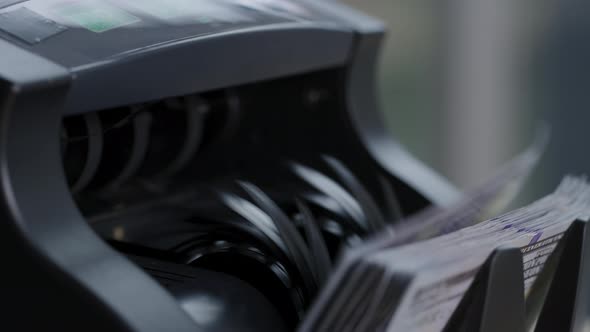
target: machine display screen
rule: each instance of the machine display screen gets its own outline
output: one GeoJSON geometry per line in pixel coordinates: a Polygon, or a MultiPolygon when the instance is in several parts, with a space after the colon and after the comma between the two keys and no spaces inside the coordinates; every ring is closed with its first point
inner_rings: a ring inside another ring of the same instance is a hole
{"type": "Polygon", "coordinates": [[[93,62],[106,60],[111,57],[130,53],[177,40],[272,24],[291,23],[313,19],[313,13],[308,9],[291,1],[277,0],[119,0],[103,1],[95,0],[0,0],[0,36],[29,48],[39,54],[69,67],[85,66],[93,62]]]}

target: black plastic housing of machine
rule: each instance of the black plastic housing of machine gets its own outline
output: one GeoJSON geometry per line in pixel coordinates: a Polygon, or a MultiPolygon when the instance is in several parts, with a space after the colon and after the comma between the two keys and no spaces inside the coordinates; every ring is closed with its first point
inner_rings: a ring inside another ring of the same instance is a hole
{"type": "MultiPolygon", "coordinates": [[[[256,184],[281,205],[309,191],[283,167],[290,160],[325,171],[322,156],[335,157],[356,173],[378,202],[384,200],[377,174],[394,187],[403,214],[415,212],[430,204],[444,204],[456,198],[455,189],[414,159],[388,134],[377,107],[375,80],[376,60],[385,28],[380,22],[332,1],[239,1],[195,1],[192,6],[215,6],[216,17],[200,21],[163,17],[121,1],[102,2],[106,6],[123,10],[136,20],[107,31],[93,31],[83,23],[61,18],[52,8],[56,2],[31,0],[0,8],[0,226],[3,324],[24,330],[131,331],[276,331],[293,329],[301,317],[280,304],[285,301],[264,292],[255,281],[258,276],[235,277],[215,261],[195,266],[168,259],[164,237],[167,232],[190,234],[191,227],[176,221],[191,219],[193,223],[218,212],[208,192],[221,190],[244,178],[256,184]],[[24,14],[22,23],[33,14],[45,18],[44,24],[51,26],[55,35],[29,39],[39,21],[31,23],[25,32],[5,17],[24,14]]],[[[168,1],[171,8],[182,1],[168,1]]]]}

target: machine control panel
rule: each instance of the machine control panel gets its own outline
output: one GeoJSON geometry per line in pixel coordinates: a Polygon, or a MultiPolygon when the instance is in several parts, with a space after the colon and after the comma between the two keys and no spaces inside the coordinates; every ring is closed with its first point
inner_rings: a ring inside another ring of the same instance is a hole
{"type": "Polygon", "coordinates": [[[71,68],[84,67],[96,62],[107,61],[111,58],[143,51],[163,45],[197,37],[284,24],[295,25],[308,25],[312,22],[325,21],[325,17],[309,6],[299,2],[284,0],[0,0],[0,37],[62,65],[71,68]]]}

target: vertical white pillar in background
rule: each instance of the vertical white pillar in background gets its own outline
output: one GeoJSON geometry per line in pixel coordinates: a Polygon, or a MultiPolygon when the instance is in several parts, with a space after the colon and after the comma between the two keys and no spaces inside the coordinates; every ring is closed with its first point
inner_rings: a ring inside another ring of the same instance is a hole
{"type": "Polygon", "coordinates": [[[521,11],[523,4],[513,0],[448,0],[445,37],[445,53],[443,87],[444,91],[443,120],[443,135],[442,154],[445,172],[459,187],[468,187],[476,184],[492,172],[513,153],[518,142],[518,124],[520,105],[523,93],[520,81],[522,79],[520,62],[522,50],[519,45],[523,25],[521,11]]]}

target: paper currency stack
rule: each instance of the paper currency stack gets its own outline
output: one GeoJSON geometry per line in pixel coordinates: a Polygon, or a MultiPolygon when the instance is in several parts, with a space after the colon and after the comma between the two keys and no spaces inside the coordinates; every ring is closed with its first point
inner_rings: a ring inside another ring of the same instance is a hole
{"type": "Polygon", "coordinates": [[[585,298],[585,294],[564,299],[564,306],[573,312],[561,316],[567,326],[555,330],[555,309],[549,309],[560,285],[558,278],[570,278],[574,293],[581,291],[584,284],[583,276],[585,224],[590,215],[590,184],[585,177],[566,176],[554,192],[521,208],[477,222],[498,204],[498,198],[515,192],[538,158],[538,148],[531,148],[506,166],[495,176],[453,207],[427,210],[359,246],[345,250],[335,270],[319,295],[299,330],[304,331],[473,331],[568,331],[583,319],[574,315],[585,298]],[[462,312],[476,308],[476,322],[466,322],[462,312]],[[516,253],[517,259],[506,265],[504,252],[516,253]],[[574,259],[573,263],[559,271],[559,267],[574,259]],[[483,295],[473,295],[483,288],[483,295]],[[498,321],[489,321],[495,315],[498,321]]]}

